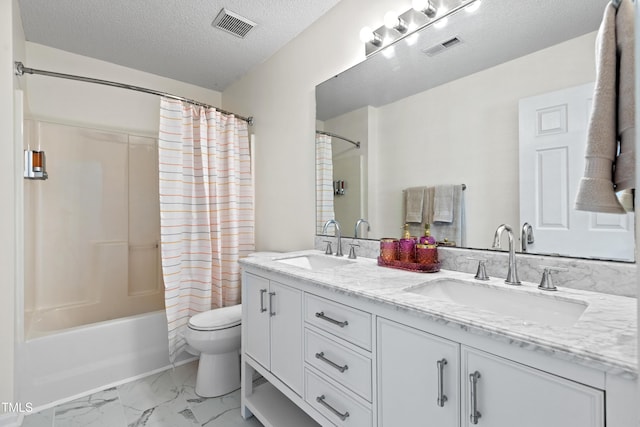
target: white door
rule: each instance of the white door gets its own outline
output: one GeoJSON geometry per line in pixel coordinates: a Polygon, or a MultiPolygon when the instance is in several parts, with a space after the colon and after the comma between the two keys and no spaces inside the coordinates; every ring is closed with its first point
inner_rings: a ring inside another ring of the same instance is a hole
{"type": "Polygon", "coordinates": [[[496,356],[463,346],[461,352],[463,368],[462,388],[464,397],[462,403],[463,413],[462,426],[513,427],[604,427],[604,392],[587,386],[564,379],[496,356]],[[471,375],[475,377],[475,385],[472,384],[471,375]]]}
{"type": "Polygon", "coordinates": [[[298,290],[286,286],[277,282],[271,281],[270,286],[272,300],[271,313],[271,372],[285,383],[298,394],[302,396],[303,359],[302,348],[302,293],[298,290]]]}
{"type": "Polygon", "coordinates": [[[593,94],[593,83],[583,85],[520,100],[519,113],[520,227],[526,222],[533,226],[534,242],[527,245],[530,252],[583,257],[634,260],[634,213],[620,215],[578,211],[573,208],[578,186],[584,170],[584,156],[588,122],[593,94]]]}
{"type": "Polygon", "coordinates": [[[459,348],[458,344],[394,322],[379,318],[378,329],[378,381],[379,425],[383,427],[410,426],[427,426],[452,427],[460,425],[459,375],[459,348]]]}
{"type": "Polygon", "coordinates": [[[245,351],[249,355],[264,367],[270,369],[270,327],[269,316],[269,280],[264,278],[247,273],[243,274],[243,288],[242,303],[246,318],[243,319],[243,340],[245,351]]]}

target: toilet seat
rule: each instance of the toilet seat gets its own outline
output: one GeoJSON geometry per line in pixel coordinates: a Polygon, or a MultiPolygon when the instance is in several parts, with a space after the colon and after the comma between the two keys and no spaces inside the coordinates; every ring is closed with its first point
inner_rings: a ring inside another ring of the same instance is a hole
{"type": "Polygon", "coordinates": [[[200,313],[193,316],[189,319],[188,326],[190,329],[200,331],[212,331],[230,328],[241,324],[242,307],[239,305],[232,306],[215,309],[200,313]]]}

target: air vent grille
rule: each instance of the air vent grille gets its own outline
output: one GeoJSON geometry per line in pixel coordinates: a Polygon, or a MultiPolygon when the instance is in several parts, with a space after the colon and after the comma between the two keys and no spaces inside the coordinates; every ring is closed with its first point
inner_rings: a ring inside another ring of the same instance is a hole
{"type": "Polygon", "coordinates": [[[243,39],[257,24],[235,13],[223,8],[216,17],[212,23],[213,26],[243,39]]]}
{"type": "Polygon", "coordinates": [[[431,47],[422,49],[422,52],[429,56],[433,56],[462,43],[462,40],[457,37],[453,37],[453,38],[437,44],[431,47]]]}

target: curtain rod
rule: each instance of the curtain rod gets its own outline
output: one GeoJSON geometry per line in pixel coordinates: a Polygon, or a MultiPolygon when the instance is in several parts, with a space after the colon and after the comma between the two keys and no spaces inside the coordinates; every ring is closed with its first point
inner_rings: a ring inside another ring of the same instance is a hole
{"type": "Polygon", "coordinates": [[[74,75],[35,69],[25,67],[22,62],[16,61],[14,69],[17,76],[22,76],[25,74],[31,74],[48,76],[99,84],[109,86],[132,90],[164,97],[180,101],[184,101],[197,106],[201,106],[207,108],[213,108],[222,113],[228,115],[233,115],[237,118],[247,122],[249,125],[253,125],[254,117],[244,117],[201,102],[171,94],[155,90],[127,84],[98,79],[74,75]]]}
{"type": "Polygon", "coordinates": [[[339,135],[328,132],[316,130],[316,134],[319,134],[337,138],[345,141],[350,143],[354,145],[358,148],[360,148],[360,141],[356,142],[352,140],[346,138],[339,135]]]}

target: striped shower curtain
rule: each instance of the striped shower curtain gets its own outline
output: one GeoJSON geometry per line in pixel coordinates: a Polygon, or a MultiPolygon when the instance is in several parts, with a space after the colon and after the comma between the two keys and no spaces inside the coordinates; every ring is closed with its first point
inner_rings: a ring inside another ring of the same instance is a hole
{"type": "Polygon", "coordinates": [[[324,224],[327,220],[335,218],[334,207],[333,167],[332,158],[332,141],[330,136],[320,134],[316,134],[316,234],[321,234],[324,224]]]}
{"type": "Polygon", "coordinates": [[[161,223],[161,251],[170,356],[172,362],[185,347],[184,332],[190,316],[215,308],[238,304],[241,300],[240,271],[238,259],[254,250],[254,226],[253,193],[248,128],[247,122],[209,108],[199,107],[184,102],[161,98],[159,138],[159,180],[161,223]]]}

